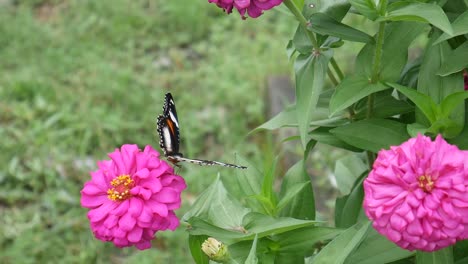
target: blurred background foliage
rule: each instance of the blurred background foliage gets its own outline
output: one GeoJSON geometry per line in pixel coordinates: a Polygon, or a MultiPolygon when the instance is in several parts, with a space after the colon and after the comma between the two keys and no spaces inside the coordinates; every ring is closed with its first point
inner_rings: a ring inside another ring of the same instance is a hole
{"type": "MultiPolygon", "coordinates": [[[[262,134],[247,135],[250,131],[266,120],[264,100],[267,76],[290,73],[285,47],[294,23],[293,19],[278,12],[268,12],[259,19],[241,20],[238,14],[226,15],[220,9],[204,0],[191,1],[183,0],[0,0],[0,263],[192,263],[183,224],[176,232],[158,233],[152,250],[140,252],[134,248],[119,250],[109,243],[102,243],[92,236],[86,216],[86,210],[80,207],[80,191],[84,182],[89,179],[89,171],[96,169],[95,160],[107,159],[107,154],[124,143],[134,143],[142,147],[148,144],[159,149],[154,119],[161,111],[164,93],[171,91],[177,103],[182,135],[182,150],[186,156],[235,162],[237,153],[260,165],[272,160],[279,143],[273,144],[262,134]]],[[[187,165],[178,171],[187,181],[189,187],[184,193],[184,206],[177,212],[180,217],[196,196],[221,172],[222,177],[236,177],[234,170],[187,165]]],[[[317,170],[327,176],[327,157],[341,155],[329,149],[325,154],[315,154],[317,170]]]]}

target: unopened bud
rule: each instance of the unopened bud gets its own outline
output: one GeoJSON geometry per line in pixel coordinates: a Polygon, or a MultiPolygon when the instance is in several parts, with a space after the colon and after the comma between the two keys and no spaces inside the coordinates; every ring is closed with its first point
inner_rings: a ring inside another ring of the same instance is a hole
{"type": "Polygon", "coordinates": [[[221,242],[215,239],[215,238],[210,237],[204,241],[202,245],[202,250],[211,260],[222,263],[227,263],[230,259],[230,258],[227,246],[225,245],[221,242]]]}

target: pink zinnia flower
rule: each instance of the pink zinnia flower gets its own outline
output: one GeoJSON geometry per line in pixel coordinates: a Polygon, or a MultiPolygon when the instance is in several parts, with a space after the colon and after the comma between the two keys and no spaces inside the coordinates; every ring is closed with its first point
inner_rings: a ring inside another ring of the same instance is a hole
{"type": "Polygon", "coordinates": [[[463,238],[468,218],[468,176],[466,172],[466,154],[455,146],[449,144],[439,135],[433,143],[429,137],[418,135],[418,137],[410,139],[399,146],[394,146],[389,150],[381,150],[368,177],[364,182],[364,208],[367,215],[373,222],[374,229],[401,247],[410,250],[434,251],[448,246],[463,238]]]}
{"type": "Polygon", "coordinates": [[[246,12],[250,17],[255,18],[259,17],[263,12],[264,10],[268,10],[276,6],[281,4],[284,0],[208,0],[208,2],[213,3],[222,8],[227,14],[231,13],[233,8],[235,7],[241,15],[244,20],[246,12]]]}
{"type": "Polygon", "coordinates": [[[170,229],[174,230],[180,223],[173,210],[178,209],[181,203],[180,193],[187,187],[183,178],[174,174],[174,169],[164,161],[159,159],[159,153],[149,145],[142,151],[135,145],[124,145],[109,155],[110,159],[98,162],[99,169],[91,173],[92,179],[86,183],[81,191],[81,206],[90,209],[87,215],[94,235],[100,240],[113,242],[115,246],[120,247],[135,246],[139,249],[143,250],[151,247],[151,241],[157,231],[170,229]]]}

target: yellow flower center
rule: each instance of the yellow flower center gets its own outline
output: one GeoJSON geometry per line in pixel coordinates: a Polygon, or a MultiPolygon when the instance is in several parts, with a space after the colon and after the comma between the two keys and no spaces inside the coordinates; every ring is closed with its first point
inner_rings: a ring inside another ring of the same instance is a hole
{"type": "Polygon", "coordinates": [[[434,186],[434,182],[431,177],[432,176],[427,175],[423,175],[419,177],[419,186],[423,191],[427,192],[431,192],[434,186]]]}
{"type": "Polygon", "coordinates": [[[114,187],[107,190],[108,197],[110,200],[117,201],[122,201],[127,199],[131,197],[130,191],[134,186],[135,185],[133,180],[131,179],[129,175],[121,175],[116,178],[115,178],[111,181],[111,185],[114,187]]]}

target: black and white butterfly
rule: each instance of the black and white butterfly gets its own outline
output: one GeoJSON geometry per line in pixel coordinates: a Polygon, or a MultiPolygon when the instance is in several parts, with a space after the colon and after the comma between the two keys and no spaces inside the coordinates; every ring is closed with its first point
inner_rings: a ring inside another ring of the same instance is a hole
{"type": "Polygon", "coordinates": [[[181,152],[179,152],[180,140],[180,132],[177,115],[175,104],[171,94],[167,93],[165,96],[165,100],[163,108],[163,114],[159,115],[157,119],[157,131],[160,137],[160,146],[164,153],[168,161],[172,163],[177,166],[179,162],[188,162],[200,165],[201,166],[210,166],[217,165],[227,167],[242,169],[246,169],[248,167],[216,161],[193,159],[184,158],[181,152]]]}

